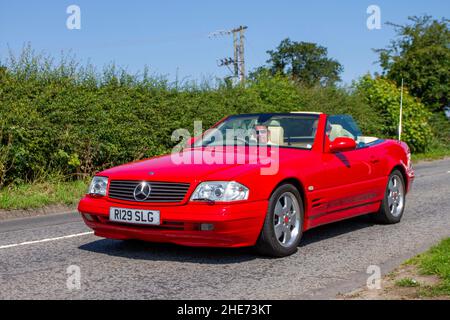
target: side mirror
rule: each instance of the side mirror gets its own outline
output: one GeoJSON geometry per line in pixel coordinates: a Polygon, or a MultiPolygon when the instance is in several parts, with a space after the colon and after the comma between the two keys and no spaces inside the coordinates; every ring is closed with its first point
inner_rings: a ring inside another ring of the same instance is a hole
{"type": "Polygon", "coordinates": [[[193,146],[196,141],[197,141],[199,137],[191,137],[190,140],[189,138],[185,144],[185,148],[189,148],[193,146]]]}
{"type": "Polygon", "coordinates": [[[339,137],[334,140],[334,141],[330,143],[329,147],[329,151],[332,153],[336,153],[341,152],[348,151],[356,149],[356,143],[354,139],[346,137],[339,137]]]}

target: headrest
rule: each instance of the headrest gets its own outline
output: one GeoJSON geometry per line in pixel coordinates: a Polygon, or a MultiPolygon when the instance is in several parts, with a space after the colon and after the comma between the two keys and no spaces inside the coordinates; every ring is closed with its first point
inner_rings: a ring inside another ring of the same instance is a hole
{"type": "Polygon", "coordinates": [[[281,146],[284,145],[284,129],[283,127],[273,126],[269,126],[268,129],[270,136],[269,142],[272,144],[281,146]]]}

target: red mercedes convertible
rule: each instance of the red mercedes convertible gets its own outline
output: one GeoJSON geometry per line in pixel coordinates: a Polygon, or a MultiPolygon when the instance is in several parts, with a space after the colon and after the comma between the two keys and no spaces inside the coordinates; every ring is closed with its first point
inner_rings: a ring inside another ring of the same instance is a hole
{"type": "Polygon", "coordinates": [[[79,203],[78,209],[87,225],[100,237],[123,240],[135,239],[153,242],[167,242],[190,246],[217,247],[234,247],[255,246],[261,254],[280,257],[295,253],[305,231],[321,225],[369,213],[379,223],[392,224],[400,222],[405,209],[405,196],[411,187],[414,177],[408,146],[404,142],[364,136],[351,116],[314,113],[294,112],[285,113],[232,115],[224,119],[201,135],[190,139],[183,149],[168,155],[124,165],[101,172],[94,177],[87,194],[79,203]]]}

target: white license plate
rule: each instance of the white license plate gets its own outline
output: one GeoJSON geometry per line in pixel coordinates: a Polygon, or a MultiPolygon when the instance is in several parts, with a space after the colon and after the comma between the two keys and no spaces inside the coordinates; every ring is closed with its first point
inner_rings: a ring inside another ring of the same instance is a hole
{"type": "Polygon", "coordinates": [[[121,208],[117,208],[111,207],[109,217],[110,221],[125,223],[147,225],[160,225],[160,211],[148,210],[133,209],[121,208]]]}

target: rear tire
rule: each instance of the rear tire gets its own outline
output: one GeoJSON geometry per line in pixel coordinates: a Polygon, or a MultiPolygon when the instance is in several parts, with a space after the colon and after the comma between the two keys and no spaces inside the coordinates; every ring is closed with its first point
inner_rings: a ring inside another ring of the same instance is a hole
{"type": "Polygon", "coordinates": [[[297,188],[290,184],[284,184],[277,188],[270,199],[265,221],[260,235],[256,245],[256,249],[260,254],[275,257],[283,257],[291,255],[296,252],[303,233],[304,212],[302,199],[297,188]]]}
{"type": "Polygon", "coordinates": [[[384,224],[395,224],[400,222],[402,218],[404,211],[406,203],[406,191],[405,184],[403,176],[399,170],[394,170],[389,177],[384,197],[379,212],[373,215],[374,220],[379,223],[384,224]]]}

